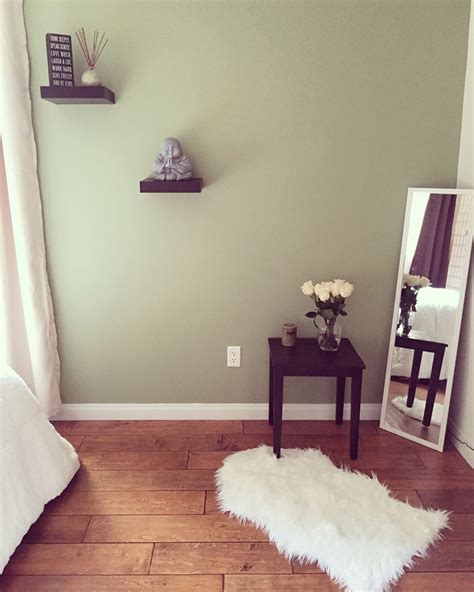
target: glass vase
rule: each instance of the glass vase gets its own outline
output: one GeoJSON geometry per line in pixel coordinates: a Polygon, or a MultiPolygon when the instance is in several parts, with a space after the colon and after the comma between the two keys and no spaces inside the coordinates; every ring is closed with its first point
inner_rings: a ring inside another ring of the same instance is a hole
{"type": "Polygon", "coordinates": [[[398,325],[399,333],[404,336],[408,336],[412,328],[414,319],[414,313],[409,310],[410,309],[402,308],[400,309],[398,325]]]}
{"type": "Polygon", "coordinates": [[[338,350],[341,340],[341,335],[342,331],[341,326],[332,319],[324,321],[324,325],[318,327],[318,336],[317,338],[320,349],[326,352],[335,352],[338,350]]]}

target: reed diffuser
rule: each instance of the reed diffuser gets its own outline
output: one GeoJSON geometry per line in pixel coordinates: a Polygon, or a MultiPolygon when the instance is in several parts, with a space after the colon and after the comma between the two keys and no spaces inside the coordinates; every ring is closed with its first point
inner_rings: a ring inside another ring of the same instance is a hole
{"type": "Polygon", "coordinates": [[[102,82],[95,68],[98,61],[104,49],[108,42],[108,38],[104,41],[105,32],[100,37],[100,33],[98,30],[94,31],[91,51],[89,48],[86,35],[83,27],[75,33],[87,64],[88,64],[88,68],[82,75],[81,80],[84,85],[101,86],[102,82]]]}

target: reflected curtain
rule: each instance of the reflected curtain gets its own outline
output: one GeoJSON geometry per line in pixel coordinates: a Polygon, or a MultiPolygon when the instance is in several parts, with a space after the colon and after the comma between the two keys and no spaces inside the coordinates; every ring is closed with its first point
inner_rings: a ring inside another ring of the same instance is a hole
{"type": "Polygon", "coordinates": [[[0,281],[0,361],[10,366],[23,378],[37,398],[42,409],[50,416],[60,409],[59,378],[60,367],[52,303],[47,274],[41,200],[37,172],[36,146],[33,129],[29,88],[29,66],[22,0],[2,1],[0,3],[0,68],[1,76],[0,99],[0,126],[2,151],[0,155],[0,192],[1,196],[0,237],[1,260],[0,281]]]}
{"type": "Polygon", "coordinates": [[[449,264],[451,240],[456,204],[456,196],[447,194],[430,194],[424,216],[420,234],[413,258],[410,273],[425,276],[429,278],[433,287],[445,288],[449,264]]]}

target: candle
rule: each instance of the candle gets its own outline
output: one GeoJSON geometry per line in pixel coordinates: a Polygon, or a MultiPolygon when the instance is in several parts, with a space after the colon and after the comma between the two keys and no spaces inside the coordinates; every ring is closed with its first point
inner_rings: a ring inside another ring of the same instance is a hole
{"type": "Polygon", "coordinates": [[[297,337],[297,326],[289,322],[282,325],[282,338],[281,342],[283,346],[290,347],[295,346],[297,337]]]}

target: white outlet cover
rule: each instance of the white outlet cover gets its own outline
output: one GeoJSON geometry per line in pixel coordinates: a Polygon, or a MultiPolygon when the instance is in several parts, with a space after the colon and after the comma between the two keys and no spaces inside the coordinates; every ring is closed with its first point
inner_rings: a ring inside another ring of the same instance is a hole
{"type": "Polygon", "coordinates": [[[227,367],[240,367],[241,363],[241,346],[227,346],[227,367]]]}

